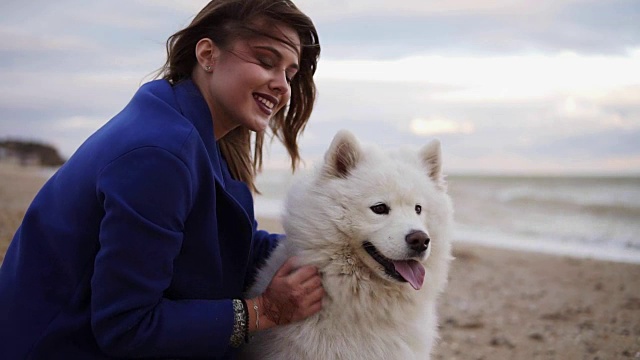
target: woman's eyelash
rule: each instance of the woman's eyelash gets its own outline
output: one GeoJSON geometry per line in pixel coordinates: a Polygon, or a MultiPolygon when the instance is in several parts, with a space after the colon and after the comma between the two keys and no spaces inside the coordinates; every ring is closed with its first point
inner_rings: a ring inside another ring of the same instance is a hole
{"type": "MultiPolygon", "coordinates": [[[[257,57],[257,61],[261,64],[260,65],[268,69],[272,69],[275,65],[272,59],[265,57],[257,57]]],[[[291,83],[293,79],[293,76],[288,75],[290,74],[285,74],[285,76],[287,83],[291,83]]]]}
{"type": "Polygon", "coordinates": [[[268,67],[270,68],[274,66],[274,64],[272,60],[267,58],[261,57],[259,57],[258,60],[262,66],[268,67]]]}

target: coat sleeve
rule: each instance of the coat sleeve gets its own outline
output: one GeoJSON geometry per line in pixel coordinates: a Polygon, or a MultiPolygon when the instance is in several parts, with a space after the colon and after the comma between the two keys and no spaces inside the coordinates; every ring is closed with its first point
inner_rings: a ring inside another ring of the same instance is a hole
{"type": "Polygon", "coordinates": [[[266,260],[277,246],[279,242],[285,235],[279,234],[272,234],[262,230],[257,230],[257,221],[254,220],[254,234],[252,244],[250,267],[249,268],[245,280],[245,291],[249,289],[254,282],[257,272],[264,264],[266,260]]]}
{"type": "Polygon", "coordinates": [[[96,190],[105,212],[101,223],[99,239],[100,247],[95,259],[94,272],[91,282],[91,325],[99,346],[108,354],[119,357],[214,357],[223,355],[227,351],[233,326],[232,300],[171,300],[163,297],[163,293],[170,285],[173,272],[173,263],[181,248],[185,221],[192,206],[195,184],[185,163],[167,150],[155,147],[143,147],[127,153],[106,166],[99,175],[96,190]]]}

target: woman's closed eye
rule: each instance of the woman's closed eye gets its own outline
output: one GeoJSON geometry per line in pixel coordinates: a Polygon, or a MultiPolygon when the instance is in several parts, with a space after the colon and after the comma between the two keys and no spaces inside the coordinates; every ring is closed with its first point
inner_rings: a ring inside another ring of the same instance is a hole
{"type": "MultiPolygon", "coordinates": [[[[274,59],[267,56],[258,56],[257,59],[259,64],[264,68],[268,70],[271,70],[275,68],[277,63],[274,59]]],[[[291,73],[294,72],[288,69],[284,70],[287,83],[291,83],[292,80],[295,75],[295,71],[292,75],[291,73]]]]}
{"type": "Polygon", "coordinates": [[[268,57],[264,56],[258,56],[257,59],[261,66],[262,66],[267,69],[272,69],[275,65],[275,61],[272,59],[268,57]]]}

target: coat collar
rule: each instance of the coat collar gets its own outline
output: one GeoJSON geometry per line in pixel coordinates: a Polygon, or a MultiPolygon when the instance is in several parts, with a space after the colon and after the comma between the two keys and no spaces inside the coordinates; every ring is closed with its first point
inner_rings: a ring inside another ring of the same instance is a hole
{"type": "Polygon", "coordinates": [[[222,157],[221,159],[220,150],[215,139],[212,117],[209,107],[200,91],[191,79],[186,79],[179,82],[173,86],[174,92],[180,111],[188,120],[192,122],[204,144],[207,150],[214,172],[215,179],[225,187],[225,182],[223,174],[222,157]]]}
{"type": "Polygon", "coordinates": [[[212,117],[209,107],[200,91],[191,79],[185,79],[174,85],[173,89],[179,110],[194,126],[197,130],[208,153],[215,180],[234,201],[245,215],[251,226],[254,217],[253,204],[253,199],[250,191],[245,183],[233,179],[228,169],[227,163],[221,154],[218,144],[215,140],[212,117]]]}

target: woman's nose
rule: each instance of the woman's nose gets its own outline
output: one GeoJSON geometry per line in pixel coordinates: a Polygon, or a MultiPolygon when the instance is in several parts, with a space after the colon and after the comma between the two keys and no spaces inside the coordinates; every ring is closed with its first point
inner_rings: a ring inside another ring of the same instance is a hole
{"type": "Polygon", "coordinates": [[[287,94],[289,90],[289,82],[287,79],[287,75],[285,71],[275,70],[273,76],[273,77],[270,83],[270,87],[274,90],[279,92],[281,94],[287,94]]]}

